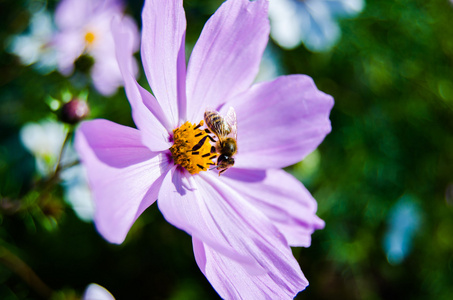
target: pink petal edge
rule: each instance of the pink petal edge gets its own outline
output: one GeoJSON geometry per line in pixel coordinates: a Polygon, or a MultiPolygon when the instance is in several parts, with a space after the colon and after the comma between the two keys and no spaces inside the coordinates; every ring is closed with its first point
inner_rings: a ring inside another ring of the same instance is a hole
{"type": "Polygon", "coordinates": [[[267,216],[284,236],[290,246],[296,246],[309,247],[311,243],[311,236],[314,230],[324,228],[324,222],[316,215],[317,203],[308,190],[296,178],[284,171],[271,169],[267,170],[245,170],[232,168],[221,176],[221,180],[223,181],[233,189],[237,190],[250,204],[257,208],[267,216]]]}
{"type": "MultiPolygon", "coordinates": [[[[261,274],[251,274],[244,268],[242,264],[223,255],[206,244],[195,238],[192,238],[195,259],[200,269],[220,296],[224,299],[232,299],[257,300],[266,299],[270,300],[277,299],[292,299],[296,296],[298,292],[304,289],[308,286],[308,282],[303,274],[298,278],[291,278],[283,269],[279,272],[274,270],[261,274]]],[[[291,267],[299,268],[296,261],[291,267]]],[[[278,264],[278,260],[273,257],[274,263],[278,264]]]]}

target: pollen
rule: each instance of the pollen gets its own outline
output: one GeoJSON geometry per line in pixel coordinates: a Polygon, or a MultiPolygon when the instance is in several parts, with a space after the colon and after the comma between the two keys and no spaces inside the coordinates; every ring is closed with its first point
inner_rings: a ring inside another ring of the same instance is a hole
{"type": "Polygon", "coordinates": [[[85,35],[85,39],[86,43],[90,45],[93,44],[93,43],[95,39],[96,38],[94,33],[90,31],[88,31],[85,35]]]}
{"type": "Polygon", "coordinates": [[[211,137],[206,132],[200,128],[204,124],[203,120],[198,124],[193,124],[188,121],[173,131],[174,135],[173,137],[174,143],[170,149],[175,165],[177,164],[183,167],[191,174],[197,174],[201,171],[207,171],[210,167],[214,165],[212,159],[216,158],[217,156],[214,149],[209,141],[211,137]]]}

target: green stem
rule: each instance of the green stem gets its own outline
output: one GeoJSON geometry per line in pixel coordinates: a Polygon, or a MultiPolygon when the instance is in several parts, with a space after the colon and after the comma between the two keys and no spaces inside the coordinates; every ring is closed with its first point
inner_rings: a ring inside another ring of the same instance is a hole
{"type": "Polygon", "coordinates": [[[0,262],[13,272],[15,273],[25,281],[38,295],[44,299],[50,299],[54,291],[46,285],[28,265],[17,256],[4,247],[0,245],[0,262]]]}

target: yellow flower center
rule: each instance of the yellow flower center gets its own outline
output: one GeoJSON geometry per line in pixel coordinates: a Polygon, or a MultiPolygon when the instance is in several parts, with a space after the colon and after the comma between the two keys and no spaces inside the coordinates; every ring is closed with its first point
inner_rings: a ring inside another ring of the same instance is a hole
{"type": "Polygon", "coordinates": [[[94,33],[90,31],[88,31],[85,35],[85,40],[88,45],[94,44],[93,43],[95,39],[96,38],[94,33]]]}
{"type": "Polygon", "coordinates": [[[209,142],[208,134],[203,130],[199,129],[204,123],[202,119],[198,125],[193,124],[188,121],[173,131],[174,135],[173,137],[174,143],[170,150],[175,164],[177,164],[183,167],[191,174],[197,174],[201,171],[206,171],[214,164],[212,160],[217,157],[217,153],[211,153],[212,146],[209,142]]]}

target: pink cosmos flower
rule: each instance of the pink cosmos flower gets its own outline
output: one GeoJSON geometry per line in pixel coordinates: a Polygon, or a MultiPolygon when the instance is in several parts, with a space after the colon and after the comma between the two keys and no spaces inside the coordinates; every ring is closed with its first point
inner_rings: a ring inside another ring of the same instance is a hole
{"type": "Polygon", "coordinates": [[[269,26],[267,15],[268,1],[228,0],[222,5],[206,24],[192,53],[186,71],[185,56],[185,38],[186,20],[181,0],[147,0],[142,13],[143,23],[141,52],[144,69],[154,95],[138,85],[130,71],[133,37],[117,19],[112,23],[118,61],[124,78],[126,93],[131,105],[136,129],[99,119],[82,123],[76,135],[76,147],[86,167],[96,206],[95,223],[99,232],[111,243],[122,243],[132,225],[144,210],[156,201],[165,219],[192,236],[195,258],[201,270],[221,297],[231,299],[287,299],[293,297],[308,284],[289,246],[310,246],[312,231],[324,227],[324,222],[316,216],[316,201],[299,181],[281,169],[299,161],[316,148],[331,130],[329,114],[333,104],[333,98],[318,90],[310,77],[303,75],[282,76],[272,81],[251,85],[258,71],[260,60],[268,40],[269,26]],[[213,162],[210,154],[211,145],[208,139],[197,152],[192,149],[207,133],[198,127],[208,106],[225,115],[229,107],[234,107],[237,117],[237,152],[235,165],[220,176],[215,170],[205,171],[213,162]]]}
{"type": "MultiPolygon", "coordinates": [[[[74,63],[83,53],[90,56],[94,59],[94,64],[90,72],[95,87],[102,95],[110,95],[114,93],[118,87],[123,85],[122,76],[117,63],[115,55],[113,38],[110,26],[113,17],[122,17],[125,29],[128,30],[133,38],[133,52],[138,51],[139,39],[138,30],[134,20],[128,16],[123,16],[123,8],[120,0],[63,0],[57,7],[55,15],[55,20],[58,30],[53,43],[57,52],[58,68],[61,73],[65,75],[70,75],[74,69],[74,63]]],[[[136,70],[135,60],[131,67],[136,70]]]]}

